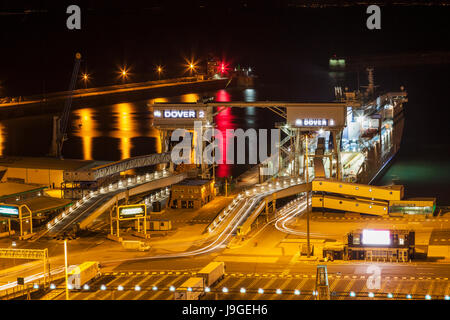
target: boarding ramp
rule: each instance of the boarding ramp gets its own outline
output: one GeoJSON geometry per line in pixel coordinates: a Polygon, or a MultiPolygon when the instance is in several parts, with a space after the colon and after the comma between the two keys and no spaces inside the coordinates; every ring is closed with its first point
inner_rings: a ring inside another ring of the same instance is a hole
{"type": "Polygon", "coordinates": [[[325,173],[324,165],[322,157],[315,157],[313,161],[314,165],[314,172],[315,178],[326,178],[325,173]]]}
{"type": "Polygon", "coordinates": [[[394,200],[401,200],[404,195],[404,188],[402,185],[382,186],[375,186],[360,184],[351,183],[347,183],[335,180],[325,179],[315,179],[312,183],[312,191],[317,191],[356,197],[389,201],[394,200]]]}
{"type": "Polygon", "coordinates": [[[75,181],[93,181],[121,173],[133,169],[171,162],[171,155],[170,151],[165,153],[158,153],[133,157],[94,167],[84,167],[73,171],[67,170],[64,173],[64,181],[68,182],[75,181]]]}
{"type": "Polygon", "coordinates": [[[79,224],[80,229],[85,229],[91,224],[103,213],[113,206],[116,202],[126,198],[135,196],[150,191],[167,187],[177,183],[185,179],[190,175],[188,171],[178,174],[163,173],[153,180],[145,182],[145,179],[141,179],[142,183],[137,183],[138,176],[135,178],[137,185],[126,187],[119,187],[115,185],[113,190],[106,189],[102,192],[96,192],[96,195],[88,197],[84,200],[82,199],[75,203],[75,205],[62,213],[49,222],[47,229],[43,230],[33,239],[34,241],[44,236],[56,237],[57,235],[70,230],[75,224],[79,224]]]}
{"type": "Polygon", "coordinates": [[[176,175],[173,175],[143,184],[132,188],[128,190],[128,196],[127,191],[123,191],[117,194],[112,197],[106,202],[86,217],[80,222],[80,229],[85,229],[95,221],[101,214],[105,212],[110,208],[118,201],[125,199],[127,196],[130,197],[146,192],[148,192],[152,190],[159,189],[178,183],[182,181],[188,177],[188,172],[184,172],[176,175]]]}
{"type": "Polygon", "coordinates": [[[388,203],[383,204],[379,202],[373,202],[366,200],[356,199],[352,199],[341,197],[332,196],[312,195],[312,207],[321,208],[334,209],[348,212],[352,212],[383,216],[388,214],[388,203]]]}

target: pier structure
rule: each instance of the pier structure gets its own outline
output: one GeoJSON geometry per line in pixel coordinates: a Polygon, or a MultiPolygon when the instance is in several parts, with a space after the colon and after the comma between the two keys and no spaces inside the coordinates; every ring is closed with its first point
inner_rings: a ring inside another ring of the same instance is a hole
{"type": "MultiPolygon", "coordinates": [[[[279,152],[279,172],[273,176],[305,177],[308,173],[309,162],[316,155],[306,152],[306,146],[308,138],[314,139],[317,131],[321,133],[325,131],[330,132],[332,149],[330,153],[317,156],[328,158],[336,164],[330,167],[330,177],[341,178],[339,160],[339,149],[340,136],[346,124],[346,109],[349,103],[343,102],[317,103],[283,102],[217,102],[183,103],[156,103],[148,105],[153,112],[154,120],[154,126],[161,131],[161,140],[163,152],[170,152],[171,138],[173,132],[178,129],[186,129],[190,134],[194,134],[194,122],[201,123],[201,132],[208,128],[215,128],[214,117],[227,108],[244,108],[248,107],[267,108],[285,121],[277,123],[277,127],[281,130],[278,152],[279,152]]],[[[214,176],[214,166],[201,162],[202,174],[203,178],[214,176]]],[[[206,146],[205,141],[194,138],[192,142],[201,141],[203,151],[206,146]]],[[[266,161],[264,165],[275,165],[266,161]]]]}

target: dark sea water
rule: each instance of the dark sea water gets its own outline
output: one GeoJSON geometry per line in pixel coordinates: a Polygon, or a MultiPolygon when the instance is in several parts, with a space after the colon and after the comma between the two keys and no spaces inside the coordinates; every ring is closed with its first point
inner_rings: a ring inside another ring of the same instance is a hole
{"type": "MultiPolygon", "coordinates": [[[[438,81],[447,70],[441,67],[413,67],[394,70],[382,70],[377,73],[376,81],[386,89],[397,90],[402,84],[407,89],[409,101],[405,105],[405,127],[400,151],[388,169],[377,183],[381,185],[393,183],[405,185],[407,197],[437,197],[439,205],[450,205],[450,147],[446,111],[448,107],[446,92],[446,83],[438,81]]],[[[98,107],[90,106],[72,111],[69,139],[64,145],[63,153],[65,158],[105,160],[114,160],[161,151],[158,131],[151,126],[150,112],[146,104],[155,100],[146,100],[98,107]]],[[[351,90],[354,74],[342,74],[336,81],[336,75],[319,66],[313,67],[309,65],[300,72],[298,82],[263,83],[263,76],[254,88],[232,88],[208,92],[191,93],[180,96],[159,98],[155,101],[182,102],[193,102],[205,95],[214,96],[217,101],[261,101],[265,100],[288,101],[332,101],[332,85],[341,82],[347,82],[351,90]]],[[[37,116],[0,121],[1,137],[1,155],[45,156],[49,149],[51,138],[52,115],[37,116]]],[[[231,108],[221,113],[215,120],[219,129],[240,128],[273,128],[275,122],[282,120],[268,110],[256,108],[231,108]]],[[[238,175],[249,166],[238,166],[220,165],[217,170],[217,176],[238,175]]]]}

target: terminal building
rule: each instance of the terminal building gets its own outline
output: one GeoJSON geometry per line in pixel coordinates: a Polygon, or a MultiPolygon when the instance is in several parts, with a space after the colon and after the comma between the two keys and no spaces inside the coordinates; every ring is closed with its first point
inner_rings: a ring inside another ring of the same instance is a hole
{"type": "Polygon", "coordinates": [[[207,203],[214,199],[215,195],[215,189],[213,180],[200,180],[188,179],[172,186],[172,190],[171,197],[169,203],[169,207],[175,209],[185,208],[192,209],[196,209],[200,208],[207,203]]]}
{"type": "Polygon", "coordinates": [[[19,216],[10,213],[12,212],[9,208],[17,208],[24,212],[30,213],[33,221],[32,220],[34,226],[38,226],[54,216],[71,204],[71,200],[51,197],[47,196],[45,193],[46,186],[34,184],[28,184],[13,182],[2,182],[0,185],[0,208],[5,207],[4,211],[0,211],[0,234],[4,235],[5,233],[10,234],[10,229],[17,230],[19,229],[18,220],[19,216]]]}
{"type": "Polygon", "coordinates": [[[347,236],[347,254],[348,260],[357,260],[406,262],[411,260],[414,256],[415,248],[415,232],[407,230],[384,230],[364,229],[350,232],[347,236]]]}
{"type": "MultiPolygon", "coordinates": [[[[39,184],[47,187],[51,189],[58,189],[63,187],[68,175],[73,174],[73,175],[84,172],[86,167],[90,167],[103,165],[110,162],[100,161],[65,159],[30,157],[7,157],[3,158],[0,158],[0,172],[4,172],[2,176],[0,173],[0,181],[3,182],[9,181],[32,184],[39,184]]],[[[93,179],[89,177],[83,177],[84,180],[92,181],[93,179]]]]}
{"type": "Polygon", "coordinates": [[[397,262],[407,262],[414,258],[415,248],[415,232],[408,230],[386,230],[365,229],[361,230],[355,230],[347,234],[343,242],[333,242],[325,244],[323,248],[323,258],[330,260],[357,260],[374,261],[397,262]]]}

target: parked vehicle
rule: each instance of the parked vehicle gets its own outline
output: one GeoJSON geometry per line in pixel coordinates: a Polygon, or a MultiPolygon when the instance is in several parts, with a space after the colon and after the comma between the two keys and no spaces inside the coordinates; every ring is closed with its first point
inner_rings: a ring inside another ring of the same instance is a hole
{"type": "Polygon", "coordinates": [[[95,261],[87,261],[75,267],[68,272],[68,279],[69,285],[71,285],[73,289],[80,289],[91,280],[97,277],[100,273],[99,262],[95,261]]]}
{"type": "Polygon", "coordinates": [[[205,284],[205,285],[209,287],[211,286],[220,280],[223,279],[225,272],[225,266],[224,262],[211,262],[197,273],[197,276],[204,278],[205,284]]]}
{"type": "Polygon", "coordinates": [[[174,293],[174,300],[198,300],[204,293],[204,279],[201,277],[191,277],[180,286],[174,293]]]}
{"type": "Polygon", "coordinates": [[[150,245],[149,245],[142,241],[132,240],[123,240],[122,243],[123,248],[129,250],[147,251],[150,250],[150,245]]]}

